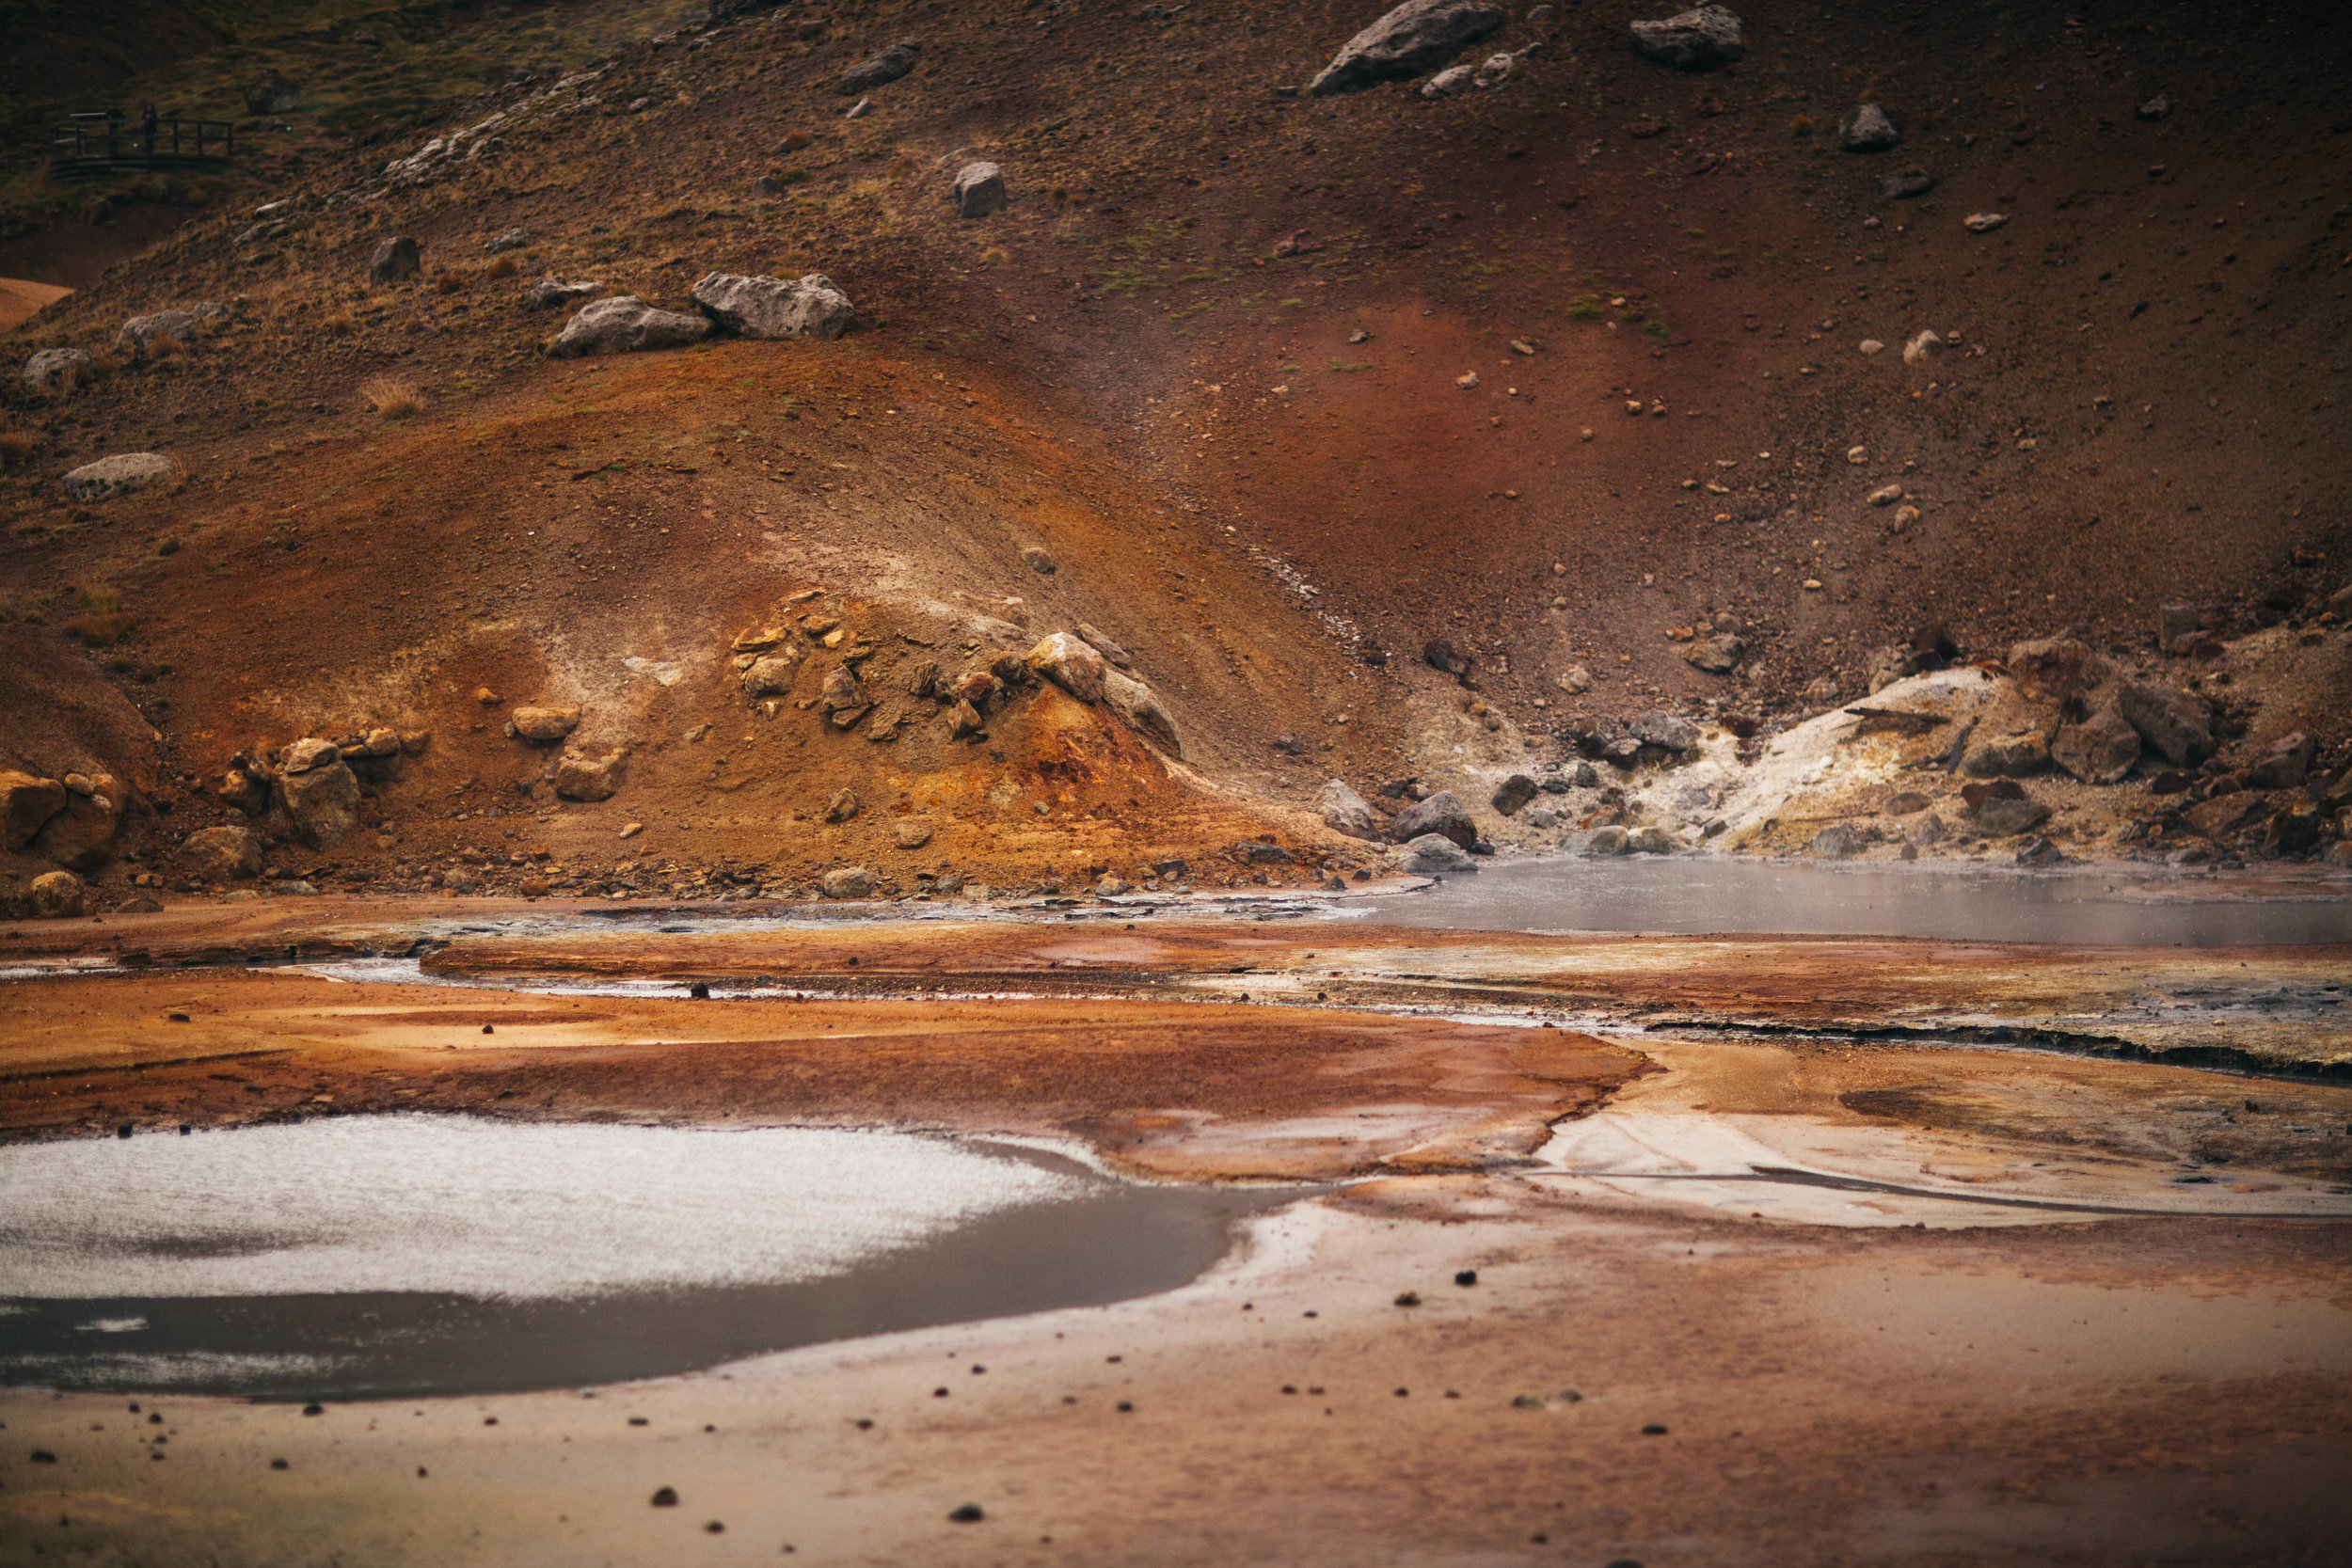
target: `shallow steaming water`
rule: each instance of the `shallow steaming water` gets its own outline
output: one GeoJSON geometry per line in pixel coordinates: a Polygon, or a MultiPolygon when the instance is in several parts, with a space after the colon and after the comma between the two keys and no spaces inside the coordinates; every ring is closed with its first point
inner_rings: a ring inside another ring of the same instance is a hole
{"type": "Polygon", "coordinates": [[[819,1340],[1140,1295],[1186,1282],[1225,1251],[1232,1216],[1295,1195],[1148,1187],[1111,1179],[1053,1153],[898,1132],[798,1129],[734,1131],[506,1123],[414,1115],[341,1118],[169,1137],[62,1142],[0,1149],[0,1383],[179,1389],[294,1398],[514,1390],[657,1375],[819,1340]]]}
{"type": "Polygon", "coordinates": [[[1415,895],[1363,900],[1363,917],[1375,922],[1449,928],[1603,932],[1881,935],[1960,940],[2191,947],[2352,942],[2352,886],[2266,888],[2244,895],[2217,893],[2212,883],[2182,878],[2132,879],[2101,873],[2032,874],[1939,867],[1866,867],[1687,856],[1499,862],[1415,895]]]}

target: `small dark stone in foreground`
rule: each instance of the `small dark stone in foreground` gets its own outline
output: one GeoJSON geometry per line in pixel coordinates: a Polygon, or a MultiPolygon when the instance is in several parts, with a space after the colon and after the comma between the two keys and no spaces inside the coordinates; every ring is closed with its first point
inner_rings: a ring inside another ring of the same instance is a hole
{"type": "Polygon", "coordinates": [[[984,1510],[976,1503],[965,1503],[953,1510],[948,1516],[951,1522],[965,1523],[981,1522],[985,1517],[984,1510]]]}
{"type": "Polygon", "coordinates": [[[1459,1287],[1470,1287],[1478,1284],[1478,1274],[1473,1268],[1455,1272],[1454,1282],[1459,1287]]]}
{"type": "Polygon", "coordinates": [[[658,1489],[651,1497],[651,1507],[676,1507],[680,1499],[675,1488],[666,1485],[658,1489]]]}

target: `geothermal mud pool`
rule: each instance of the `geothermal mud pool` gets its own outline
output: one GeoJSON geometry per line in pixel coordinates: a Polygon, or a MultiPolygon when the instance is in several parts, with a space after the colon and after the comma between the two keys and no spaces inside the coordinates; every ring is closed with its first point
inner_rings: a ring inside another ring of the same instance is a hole
{"type": "Polygon", "coordinates": [[[0,1124],[2,1517],[27,1545],[177,1561],[279,1559],[331,1542],[346,1561],[641,1560],[1095,1562],[1416,1560],[1749,1562],[1830,1537],[1867,1561],[2278,1560],[2342,1537],[2352,1369],[2352,1041],[2343,909],[2297,885],[1548,862],[1367,900],[1085,903],[817,919],[748,902],[676,908],[276,900],[21,930],[10,941],[0,1124]],[[1736,924],[1813,926],[1818,934],[1660,933],[1736,924]],[[2082,913],[2110,944],[1990,939],[2077,930],[2082,913]]]}
{"type": "Polygon", "coordinates": [[[408,1115],[262,1127],[190,1137],[46,1143],[0,1153],[0,1383],[309,1400],[516,1391],[657,1376],[824,1340],[1120,1299],[1182,1285],[1225,1252],[1229,1219],[1293,1195],[1136,1185],[1043,1151],[877,1132],[775,1129],[722,1132],[571,1124],[526,1126],[408,1115]]]}

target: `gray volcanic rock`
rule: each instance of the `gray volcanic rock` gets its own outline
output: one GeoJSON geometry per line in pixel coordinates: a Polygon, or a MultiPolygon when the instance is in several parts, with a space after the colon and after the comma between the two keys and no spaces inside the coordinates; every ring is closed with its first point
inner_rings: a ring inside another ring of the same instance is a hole
{"type": "Polygon", "coordinates": [[[56,389],[73,376],[88,369],[92,363],[91,356],[85,351],[75,348],[59,348],[40,351],[31,356],[26,363],[23,377],[24,384],[29,388],[45,391],[56,389]]]}
{"type": "Polygon", "coordinates": [[[1440,791],[1399,814],[1390,824],[1387,836],[1391,843],[1404,844],[1427,833],[1438,833],[1467,850],[1478,841],[1477,831],[1465,807],[1451,791],[1440,791]]]}
{"type": "Polygon", "coordinates": [[[241,826],[219,826],[199,831],[188,836],[181,847],[195,871],[201,876],[222,881],[250,879],[258,875],[262,867],[263,841],[254,830],[241,826]]]}
{"type": "Polygon", "coordinates": [[[2127,775],[2137,761],[2141,749],[2140,736],[2118,711],[2106,707],[2080,722],[2061,726],[2049,745],[2049,758],[2069,774],[2083,782],[2103,784],[2118,783],[2127,775]]]}
{"type": "Polygon", "coordinates": [[[660,309],[630,294],[593,302],[573,315],[548,352],[550,357],[568,357],[682,347],[700,341],[712,331],[711,323],[702,316],[660,309]]]}
{"type": "Polygon", "coordinates": [[[553,309],[569,303],[574,300],[591,297],[602,288],[602,283],[594,280],[564,281],[551,277],[544,277],[526,288],[522,297],[525,308],[535,310],[553,309]]]}
{"type": "Polygon", "coordinates": [[[284,825],[316,849],[331,848],[358,825],[360,798],[358,783],[347,764],[339,759],[326,766],[312,768],[305,772],[282,774],[278,781],[274,816],[281,816],[284,825]]]}
{"type": "Polygon", "coordinates": [[[1408,872],[1426,873],[1473,871],[1477,868],[1476,861],[1464,849],[1443,835],[1432,832],[1402,843],[1397,851],[1401,867],[1408,872]]]}
{"type": "Polygon", "coordinates": [[[2211,708],[2201,699],[2180,689],[2151,683],[2134,682],[2123,685],[2119,697],[2120,711],[2139,736],[2176,767],[2186,768],[2198,766],[2214,752],[2211,708]]]}
{"type": "Polygon", "coordinates": [[[1839,123],[1840,145],[1849,151],[1875,151],[1893,147],[1899,141],[1899,133],[1882,106],[1874,102],[1860,105],[1839,123]]]}
{"type": "Polygon", "coordinates": [[[1000,166],[991,162],[975,162],[964,166],[955,178],[953,195],[959,216],[968,219],[985,217],[1006,209],[1009,202],[1000,166]]]}
{"type": "Polygon", "coordinates": [[[1738,60],[1745,51],[1740,19],[1722,6],[1708,4],[1660,21],[1634,21],[1630,25],[1636,47],[1647,57],[1680,70],[1705,70],[1738,60]]]}
{"type": "Polygon", "coordinates": [[[1104,700],[1116,713],[1145,738],[1171,755],[1181,759],[1184,752],[1174,721],[1149,685],[1115,669],[1104,669],[1102,673],[1102,688],[1104,700]]]}
{"type": "Polygon", "coordinates": [[[171,479],[178,471],[171,460],[158,453],[141,452],[108,456],[72,469],[63,476],[63,486],[69,499],[78,502],[99,501],[128,494],[171,479]]]}
{"type": "Polygon", "coordinates": [[[1383,81],[1411,77],[1443,65],[1466,46],[1494,33],[1506,19],[1502,8],[1477,0],[1406,0],[1350,39],[1309,86],[1309,93],[1318,96],[1364,89],[1383,81]]]}
{"type": "Polygon", "coordinates": [[[1314,805],[1325,823],[1335,832],[1356,838],[1377,841],[1382,837],[1369,802],[1343,781],[1334,779],[1326,784],[1315,797],[1314,805]]]}
{"type": "Polygon", "coordinates": [[[903,40],[852,65],[839,79],[838,90],[847,96],[860,94],[903,77],[913,70],[921,48],[920,40],[903,40]]]}
{"type": "Polygon", "coordinates": [[[827,340],[838,339],[854,321],[854,309],[850,297],[821,274],[810,273],[790,281],[761,276],[739,276],[712,272],[697,282],[691,293],[698,308],[722,328],[740,336],[760,339],[812,337],[827,340]]]}
{"type": "Polygon", "coordinates": [[[389,286],[416,276],[421,266],[420,246],[414,239],[406,236],[394,236],[382,241],[371,258],[369,277],[373,286],[389,286]]]}

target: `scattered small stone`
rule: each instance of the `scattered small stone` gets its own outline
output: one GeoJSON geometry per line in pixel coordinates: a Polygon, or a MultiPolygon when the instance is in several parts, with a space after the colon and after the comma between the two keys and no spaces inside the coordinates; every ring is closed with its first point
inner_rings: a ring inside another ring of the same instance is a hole
{"type": "Polygon", "coordinates": [[[513,228],[501,232],[484,244],[485,254],[497,254],[524,247],[530,244],[532,238],[531,231],[520,228],[513,228]]]}
{"type": "Polygon", "coordinates": [[[1394,1305],[1400,1307],[1416,1307],[1422,1305],[1422,1300],[1416,1291],[1407,1291],[1398,1294],[1394,1299],[1394,1305]]]}
{"type": "Polygon", "coordinates": [[[1471,1287],[1478,1283],[1478,1275],[1475,1269],[1464,1269],[1456,1272],[1454,1277],[1454,1284],[1458,1287],[1471,1287]]]}
{"type": "Polygon", "coordinates": [[[665,1485],[659,1488],[652,1494],[651,1506],[659,1508],[674,1507],[678,1506],[679,1500],[678,1495],[673,1487],[665,1485]]]}
{"type": "Polygon", "coordinates": [[[1864,339],[1857,345],[1858,352],[1866,356],[1873,356],[1884,351],[1886,345],[1883,341],[1874,339],[1864,339]]]}
{"type": "Polygon", "coordinates": [[[1875,506],[1886,506],[1904,499],[1906,492],[1901,483],[1890,483],[1871,490],[1865,498],[1868,505],[1875,506]]]}
{"type": "Polygon", "coordinates": [[[1839,133],[1841,145],[1849,151],[1874,151],[1892,147],[1899,140],[1899,133],[1881,105],[1872,103],[1862,104],[1840,122],[1839,133]]]}
{"type": "Polygon", "coordinates": [[[2007,214],[1971,214],[1963,219],[1963,226],[1972,232],[1979,233],[1990,232],[2004,226],[2010,221],[2007,214]]]}
{"type": "Polygon", "coordinates": [[[390,286],[416,276],[421,266],[419,243],[407,236],[393,236],[382,241],[372,255],[369,274],[371,285],[378,287],[390,286]]]}
{"type": "Polygon", "coordinates": [[[1738,60],[1744,52],[1740,18],[1726,8],[1710,3],[1661,21],[1635,21],[1630,24],[1636,46],[1645,56],[1674,68],[1688,71],[1706,70],[1738,60]]]}
{"type": "Polygon", "coordinates": [[[862,94],[898,79],[912,71],[922,47],[920,40],[908,39],[900,40],[851,66],[840,78],[838,90],[845,95],[862,94]]]}
{"type": "Polygon", "coordinates": [[[1925,172],[1912,171],[1886,176],[1881,180],[1882,194],[1888,199],[1905,199],[1925,194],[1933,189],[1937,182],[1935,177],[1925,172]]]}
{"type": "Polygon", "coordinates": [[[2168,94],[2160,92],[2140,104],[2136,111],[2137,119],[2147,121],[2157,121],[2168,118],[2172,111],[2173,104],[2168,94]]]}

